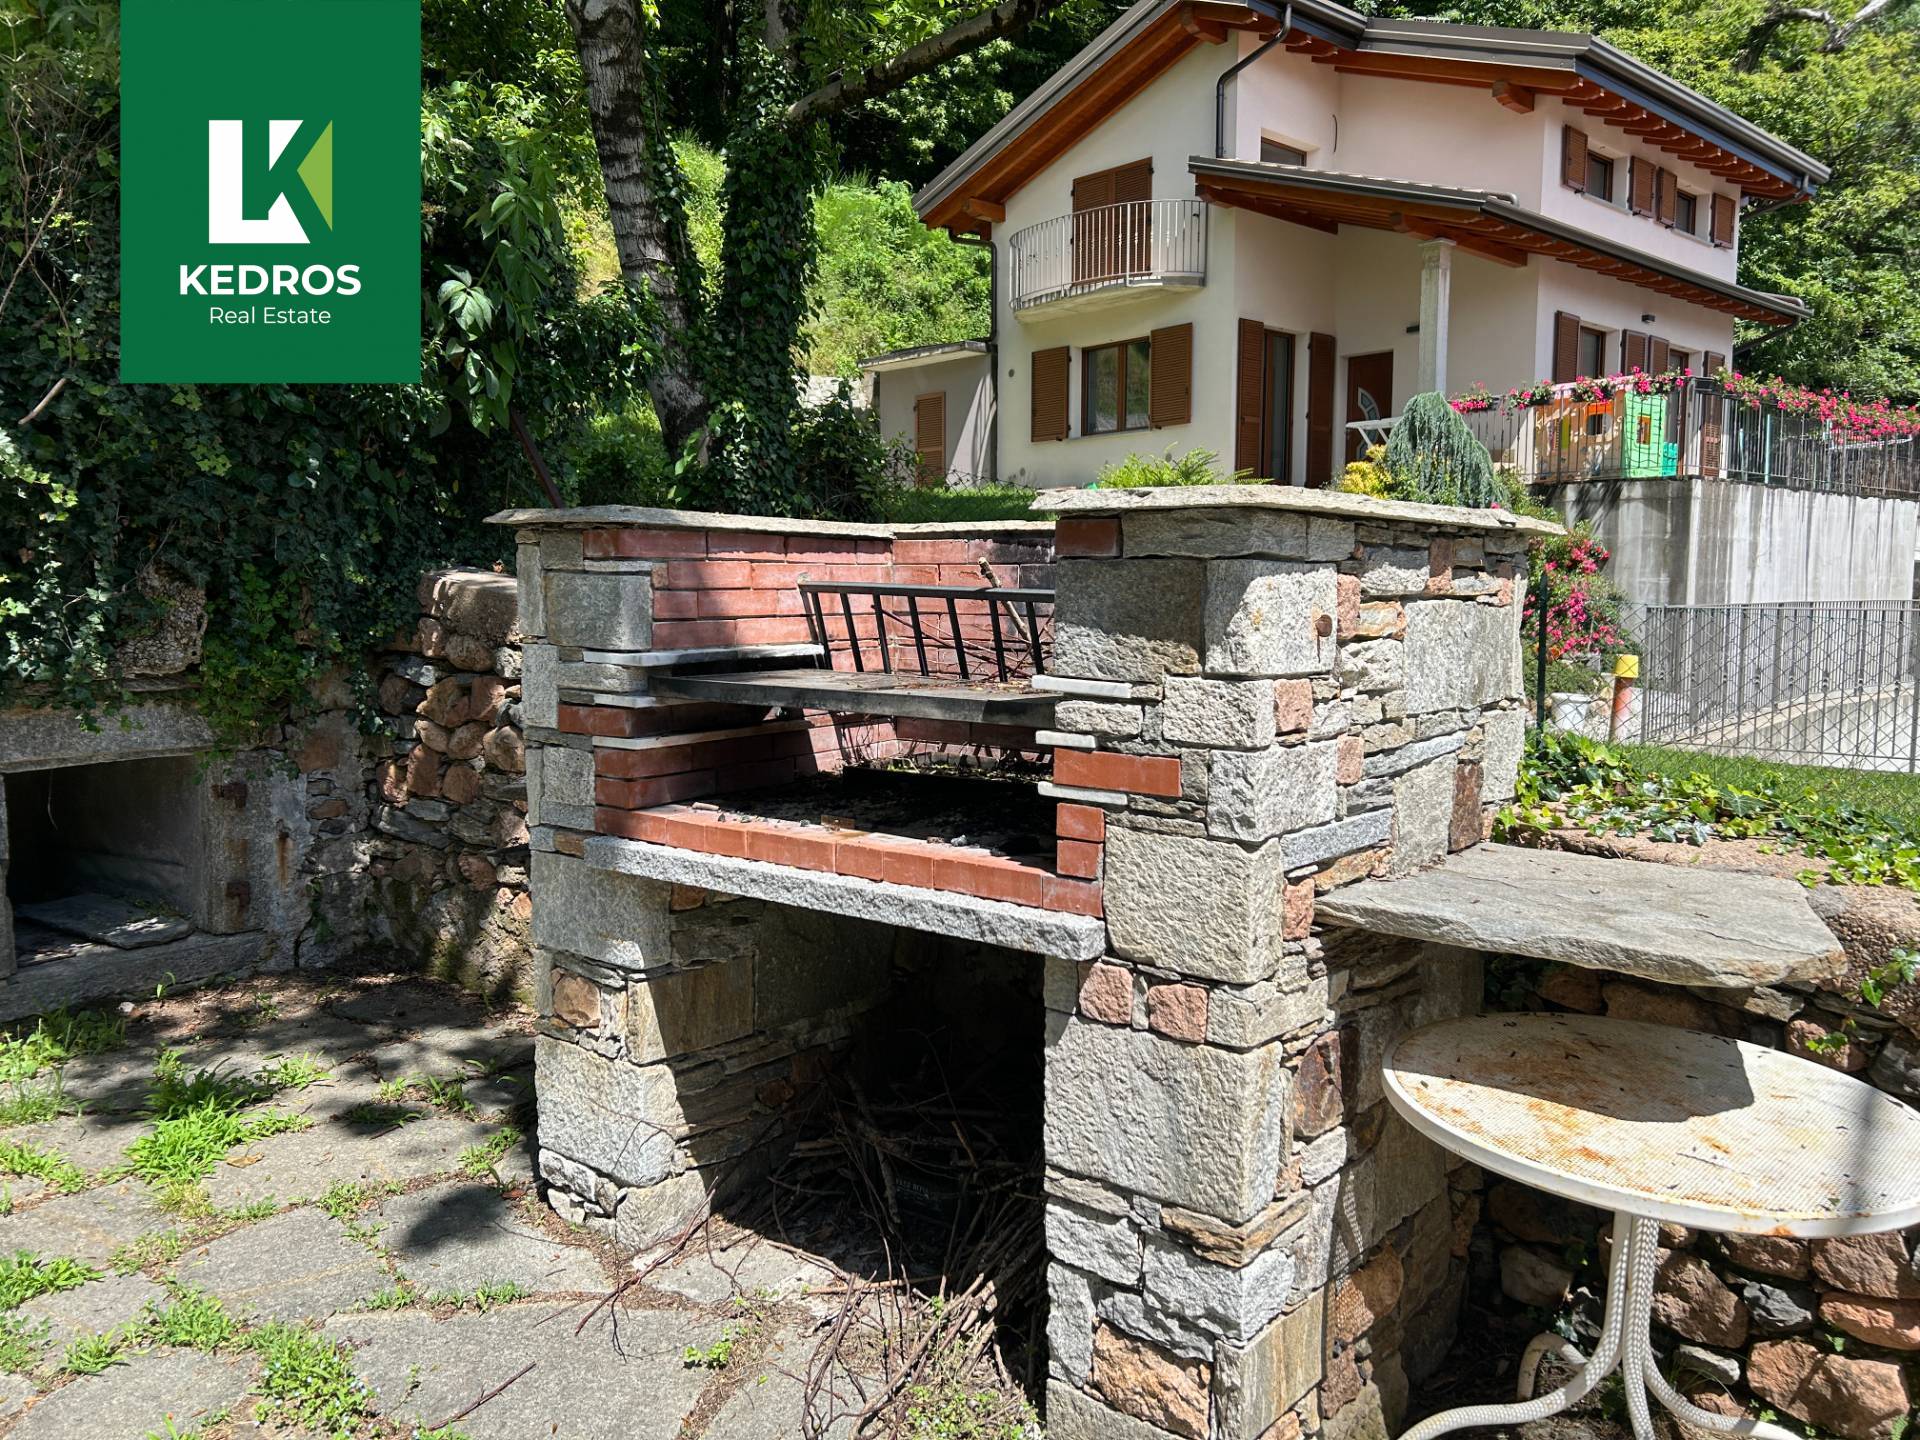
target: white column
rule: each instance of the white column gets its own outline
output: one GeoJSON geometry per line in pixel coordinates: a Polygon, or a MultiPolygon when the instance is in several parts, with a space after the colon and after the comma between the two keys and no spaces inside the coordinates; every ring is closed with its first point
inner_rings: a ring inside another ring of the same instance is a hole
{"type": "Polygon", "coordinates": [[[1446,392],[1451,265],[1455,241],[1439,238],[1421,243],[1421,298],[1419,330],[1418,392],[1433,391],[1446,392]]]}

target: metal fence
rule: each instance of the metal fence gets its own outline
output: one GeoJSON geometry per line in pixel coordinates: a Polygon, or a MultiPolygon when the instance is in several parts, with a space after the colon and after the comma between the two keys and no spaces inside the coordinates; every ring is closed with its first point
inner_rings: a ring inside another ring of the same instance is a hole
{"type": "MultiPolygon", "coordinates": [[[[1805,765],[1920,774],[1920,604],[1864,601],[1718,606],[1629,606],[1624,617],[1629,646],[1640,656],[1640,675],[1627,712],[1611,722],[1617,739],[1805,765]]],[[[1604,692],[1587,701],[1569,695],[1556,706],[1558,724],[1592,733],[1609,723],[1608,706],[1604,692]]]]}
{"type": "Polygon", "coordinates": [[[1018,308],[1110,286],[1143,283],[1203,284],[1206,275],[1208,203],[1190,199],[1125,202],[1087,209],[1049,219],[1015,233],[1008,241],[1011,269],[1012,304],[1018,308]]]}
{"type": "Polygon", "coordinates": [[[1532,484],[1670,478],[1709,478],[1854,495],[1920,496],[1920,454],[1913,437],[1857,441],[1808,415],[1784,412],[1727,394],[1718,380],[1684,376],[1660,394],[1621,392],[1602,399],[1582,399],[1577,386],[1559,386],[1545,404],[1513,409],[1498,407],[1465,413],[1463,417],[1499,465],[1532,484]]]}

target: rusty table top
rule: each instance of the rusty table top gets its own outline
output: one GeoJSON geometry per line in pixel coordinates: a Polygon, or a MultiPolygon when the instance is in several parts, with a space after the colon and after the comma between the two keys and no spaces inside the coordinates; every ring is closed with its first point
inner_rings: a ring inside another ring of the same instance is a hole
{"type": "Polygon", "coordinates": [[[1405,1035],[1390,1051],[1383,1066],[1387,1093],[1395,1108],[1421,1133],[1497,1174],[1602,1208],[1713,1231],[1810,1237],[1882,1231],[1920,1224],[1920,1112],[1846,1075],[1811,1061],[1741,1041],[1653,1024],[1575,1015],[1505,1014],[1442,1022],[1405,1035]]]}

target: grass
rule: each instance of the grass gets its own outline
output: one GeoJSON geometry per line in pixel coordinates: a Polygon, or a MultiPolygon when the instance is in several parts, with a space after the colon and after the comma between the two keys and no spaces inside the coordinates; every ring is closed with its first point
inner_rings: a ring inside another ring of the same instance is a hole
{"type": "Polygon", "coordinates": [[[181,1053],[170,1050],[161,1054],[147,1107],[155,1127],[126,1147],[130,1171],[166,1194],[183,1200],[235,1146],[274,1134],[309,1128],[311,1120],[281,1112],[243,1113],[245,1108],[269,1094],[255,1083],[203,1069],[188,1075],[181,1053]]]}
{"type": "Polygon", "coordinates": [[[331,1077],[332,1071],[311,1054],[280,1058],[260,1070],[258,1077],[260,1083],[276,1092],[288,1090],[304,1090],[331,1077]]]}
{"type": "Polygon", "coordinates": [[[900,488],[890,493],[883,507],[885,520],[896,524],[952,522],[1005,519],[1032,519],[1031,506],[1037,492],[1023,486],[983,484],[965,488],[931,487],[900,488]]]}
{"type": "Polygon", "coordinates": [[[26,1080],[12,1082],[6,1094],[0,1096],[0,1127],[5,1127],[41,1123],[52,1120],[63,1114],[77,1113],[80,1106],[66,1095],[62,1077],[56,1073],[44,1081],[26,1080]]]}
{"type": "Polygon", "coordinates": [[[17,1029],[0,1038],[0,1081],[18,1082],[35,1077],[78,1056],[104,1052],[119,1047],[125,1040],[125,1018],[115,1010],[87,1010],[71,1012],[61,1009],[37,1018],[30,1028],[17,1029]]]}
{"type": "Polygon", "coordinates": [[[97,1375],[115,1364],[124,1363],[123,1353],[127,1342],[125,1334],[119,1328],[104,1333],[78,1336],[66,1345],[60,1368],[65,1373],[77,1375],[97,1375]]]}
{"type": "Polygon", "coordinates": [[[187,1247],[188,1239],[176,1228],[142,1235],[117,1247],[108,1262],[116,1274],[127,1275],[152,1266],[168,1264],[177,1259],[187,1247]]]}
{"type": "Polygon", "coordinates": [[[525,1297],[531,1293],[525,1286],[510,1281],[485,1283],[468,1292],[449,1291],[428,1293],[421,1297],[421,1303],[431,1307],[473,1308],[484,1312],[498,1305],[505,1304],[525,1297]]]}
{"type": "Polygon", "coordinates": [[[23,1375],[37,1366],[41,1350],[50,1334],[50,1322],[46,1320],[30,1321],[18,1314],[0,1314],[0,1370],[23,1375]]]}
{"type": "Polygon", "coordinates": [[[242,1329],[218,1298],[194,1287],[176,1285],[169,1300],[164,1305],[150,1300],[136,1326],[141,1337],[147,1343],[212,1352],[230,1344],[242,1329]]]}
{"type": "Polygon", "coordinates": [[[487,1139],[484,1143],[464,1148],[458,1159],[458,1167],[462,1173],[477,1179],[491,1175],[499,1162],[522,1138],[520,1131],[512,1126],[505,1126],[487,1139]]]}
{"type": "Polygon", "coordinates": [[[1781,764],[1744,757],[1724,756],[1647,745],[1620,745],[1616,748],[1638,769],[1678,780],[1693,774],[1703,775],[1720,787],[1760,792],[1770,783],[1784,793],[1813,795],[1822,807],[1870,812],[1920,831],[1920,776],[1781,764]]]}
{"type": "Polygon", "coordinates": [[[13,1310],[38,1296],[76,1288],[89,1282],[103,1277],[103,1273],[69,1257],[42,1258],[32,1250],[20,1249],[0,1260],[0,1310],[13,1310]]]}
{"type": "Polygon", "coordinates": [[[369,1102],[362,1102],[342,1113],[342,1123],[382,1131],[390,1130],[426,1118],[422,1112],[403,1105],[369,1102]]]}
{"type": "Polygon", "coordinates": [[[336,1440],[349,1440],[372,1415],[372,1396],[368,1386],[354,1374],[345,1348],[302,1327],[281,1322],[271,1322],[249,1333],[248,1344],[261,1357],[262,1367],[257,1386],[261,1399],[258,1417],[321,1431],[336,1440]]]}
{"type": "Polygon", "coordinates": [[[318,1201],[320,1208],[330,1217],[340,1221],[347,1221],[375,1194],[373,1187],[353,1181],[337,1180],[331,1184],[318,1201]]]}
{"type": "Polygon", "coordinates": [[[29,1143],[0,1140],[0,1172],[11,1176],[39,1178],[52,1188],[64,1193],[73,1193],[86,1188],[90,1182],[87,1174],[71,1161],[53,1150],[29,1143]]]}
{"type": "Polygon", "coordinates": [[[420,1297],[409,1283],[402,1282],[385,1288],[366,1298],[360,1308],[370,1311],[389,1311],[411,1307],[420,1297]]]}

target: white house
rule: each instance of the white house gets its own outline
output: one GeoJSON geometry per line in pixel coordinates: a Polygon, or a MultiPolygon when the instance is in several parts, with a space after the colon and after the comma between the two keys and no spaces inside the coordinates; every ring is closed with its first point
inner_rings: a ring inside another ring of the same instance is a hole
{"type": "Polygon", "coordinates": [[[909,437],[918,457],[918,475],[923,484],[943,481],[964,484],[993,478],[994,394],[985,341],[976,339],[904,349],[862,359],[859,364],[870,385],[870,405],[885,435],[909,437]]]}
{"type": "MultiPolygon", "coordinates": [[[[1645,369],[1717,371],[1730,356],[1736,320],[1789,325],[1806,313],[1798,300],[1742,287],[1735,278],[1743,207],[1806,200],[1829,172],[1815,160],[1601,41],[1585,35],[1371,19],[1328,1],[1142,0],[922,190],[915,202],[926,223],[989,240],[996,264],[993,332],[982,352],[948,359],[992,381],[978,401],[996,438],[985,464],[969,457],[964,468],[1031,485],[1082,484],[1106,461],[1137,450],[1212,448],[1229,464],[1297,484],[1326,484],[1362,442],[1349,423],[1393,415],[1410,394],[1645,369]]],[[[923,368],[883,376],[882,395],[941,390],[923,368]]]]}

